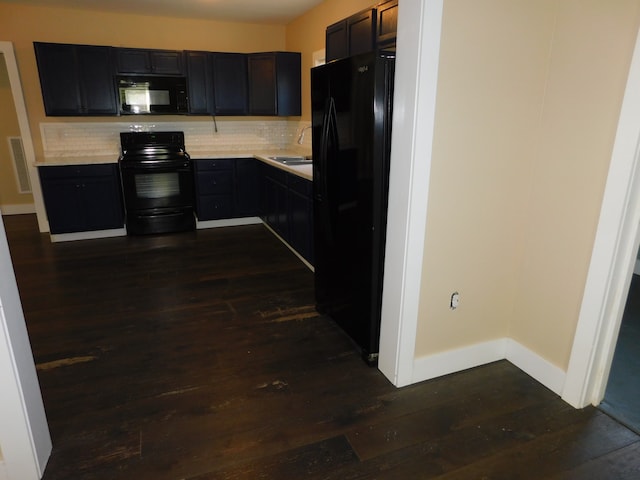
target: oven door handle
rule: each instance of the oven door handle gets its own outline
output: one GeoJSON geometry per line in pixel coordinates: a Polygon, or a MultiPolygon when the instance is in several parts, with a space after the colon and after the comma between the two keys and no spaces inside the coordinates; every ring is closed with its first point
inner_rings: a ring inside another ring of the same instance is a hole
{"type": "Polygon", "coordinates": [[[142,165],[139,164],[135,165],[124,163],[120,163],[120,169],[132,172],[139,173],[151,172],[158,173],[167,172],[190,173],[192,172],[192,167],[188,164],[181,163],[176,165],[169,165],[165,164],[161,165],[146,164],[142,165]]]}

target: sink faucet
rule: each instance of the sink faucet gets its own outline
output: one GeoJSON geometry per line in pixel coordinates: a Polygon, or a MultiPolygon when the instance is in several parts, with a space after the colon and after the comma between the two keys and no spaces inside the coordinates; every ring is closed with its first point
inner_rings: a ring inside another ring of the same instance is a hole
{"type": "Polygon", "coordinates": [[[302,145],[304,140],[304,135],[306,130],[312,127],[312,125],[307,125],[309,126],[304,127],[301,131],[297,141],[298,144],[302,145]]]}

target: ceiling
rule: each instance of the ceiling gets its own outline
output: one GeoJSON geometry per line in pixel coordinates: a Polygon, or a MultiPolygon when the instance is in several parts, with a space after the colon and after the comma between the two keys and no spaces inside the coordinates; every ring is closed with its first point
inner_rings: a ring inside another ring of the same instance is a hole
{"type": "Polygon", "coordinates": [[[72,8],[121,13],[127,13],[176,17],[259,23],[279,24],[284,25],[322,2],[324,0],[0,0],[4,3],[12,3],[26,5],[35,5],[72,8]]]}

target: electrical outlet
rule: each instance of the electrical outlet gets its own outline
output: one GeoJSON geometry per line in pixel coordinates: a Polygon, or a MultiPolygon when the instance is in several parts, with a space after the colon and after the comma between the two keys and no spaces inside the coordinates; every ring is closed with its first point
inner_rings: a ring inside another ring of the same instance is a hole
{"type": "Polygon", "coordinates": [[[453,292],[450,298],[450,309],[454,310],[455,309],[458,307],[459,303],[459,293],[457,292],[453,292]]]}

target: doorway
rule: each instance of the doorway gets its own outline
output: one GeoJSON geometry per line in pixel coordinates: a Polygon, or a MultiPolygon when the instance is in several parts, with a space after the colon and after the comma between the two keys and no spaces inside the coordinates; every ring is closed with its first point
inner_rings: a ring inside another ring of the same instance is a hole
{"type": "Polygon", "coordinates": [[[640,271],[636,266],[632,279],[626,302],[614,355],[603,401],[600,405],[600,409],[639,434],[640,432],[640,410],[638,401],[640,395],[640,271]]]}
{"type": "Polygon", "coordinates": [[[10,214],[33,213],[34,209],[33,197],[31,193],[30,180],[22,145],[22,139],[18,117],[13,98],[14,94],[12,89],[4,53],[0,52],[0,102],[4,107],[0,112],[0,206],[4,215],[10,214]]]}

